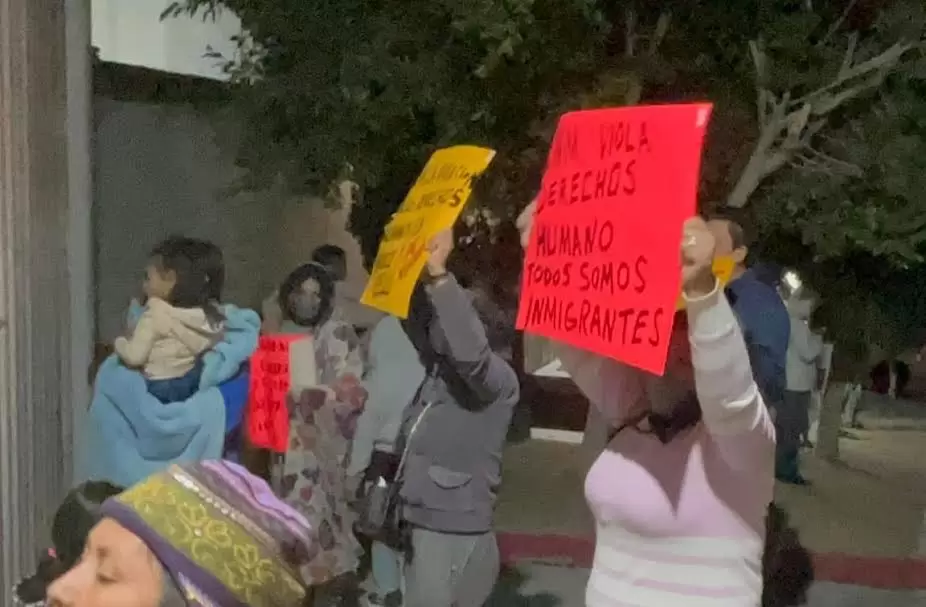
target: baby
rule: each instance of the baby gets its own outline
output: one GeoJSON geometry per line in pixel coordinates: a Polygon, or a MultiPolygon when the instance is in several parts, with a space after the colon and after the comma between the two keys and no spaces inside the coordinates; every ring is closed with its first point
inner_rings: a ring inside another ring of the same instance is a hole
{"type": "Polygon", "coordinates": [[[127,366],[142,368],[148,382],[149,391],[162,402],[168,403],[186,400],[198,390],[201,371],[201,354],[210,349],[221,339],[224,321],[215,301],[217,286],[212,284],[212,278],[215,274],[209,249],[201,241],[183,237],[170,237],[154,248],[149,258],[144,285],[147,304],[130,337],[116,338],[114,345],[115,352],[127,366]]]}

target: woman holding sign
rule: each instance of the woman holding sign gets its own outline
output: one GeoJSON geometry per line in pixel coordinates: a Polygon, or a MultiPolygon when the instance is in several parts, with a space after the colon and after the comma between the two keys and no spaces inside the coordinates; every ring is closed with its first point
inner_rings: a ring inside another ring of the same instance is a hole
{"type": "Polygon", "coordinates": [[[404,520],[409,525],[411,552],[406,572],[405,607],[480,607],[488,600],[499,571],[499,554],[493,527],[493,512],[501,477],[502,450],[514,408],[519,399],[519,381],[513,369],[491,346],[498,342],[490,336],[469,295],[446,269],[454,238],[446,229],[430,241],[425,269],[412,298],[409,317],[403,324],[428,373],[409,407],[405,410],[397,452],[403,453],[399,471],[404,520]]]}
{"type": "MultiPolygon", "coordinates": [[[[609,443],[590,469],[584,488],[597,525],[595,556],[586,594],[586,607],[610,607],[616,604],[644,607],[750,607],[794,604],[811,579],[808,567],[777,576],[793,585],[790,596],[768,592],[763,599],[763,564],[786,568],[801,551],[791,533],[788,545],[775,545],[764,552],[768,509],[773,497],[775,437],[773,425],[753,377],[746,349],[737,321],[711,270],[716,241],[703,220],[694,217],[685,223],[681,247],[683,292],[687,306],[675,323],[664,377],[650,375],[601,356],[560,344],[560,361],[582,391],[613,425],[609,443]]],[[[518,219],[525,247],[533,224],[534,204],[518,219]]],[[[768,541],[778,540],[784,519],[779,516],[768,519],[774,530],[768,541]]]]}

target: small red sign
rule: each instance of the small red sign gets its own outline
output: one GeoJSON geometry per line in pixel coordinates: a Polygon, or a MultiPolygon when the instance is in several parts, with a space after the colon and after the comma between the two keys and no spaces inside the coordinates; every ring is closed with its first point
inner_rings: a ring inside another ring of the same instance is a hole
{"type": "Polygon", "coordinates": [[[258,349],[251,357],[249,393],[247,419],[249,440],[254,446],[282,453],[287,452],[289,432],[289,413],[287,405],[287,398],[290,386],[290,344],[304,337],[297,335],[267,335],[260,338],[258,349]]]}

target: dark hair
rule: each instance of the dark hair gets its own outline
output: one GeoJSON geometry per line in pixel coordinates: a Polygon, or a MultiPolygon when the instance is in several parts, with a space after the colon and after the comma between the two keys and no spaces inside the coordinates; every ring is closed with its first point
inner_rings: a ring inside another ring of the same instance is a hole
{"type": "Polygon", "coordinates": [[[334,280],[338,281],[347,278],[343,275],[346,270],[346,254],[342,247],[330,244],[326,244],[315,249],[312,255],[312,261],[322,266],[332,273],[334,280]]]}
{"type": "Polygon", "coordinates": [[[745,232],[743,228],[739,223],[732,221],[728,221],[728,227],[731,237],[733,250],[745,247],[748,245],[745,232]]]}
{"type": "Polygon", "coordinates": [[[223,252],[220,247],[209,241],[201,240],[197,241],[197,245],[200,249],[199,254],[202,267],[207,279],[207,291],[211,299],[215,302],[221,302],[226,274],[223,252]]]}
{"type": "Polygon", "coordinates": [[[76,565],[82,554],[89,533],[101,518],[100,507],[105,500],[121,492],[123,489],[107,482],[95,481],[82,484],[68,493],[54,516],[51,535],[54,548],[39,559],[36,573],[18,583],[13,592],[19,601],[26,604],[45,602],[48,586],[76,565]]]}
{"type": "Polygon", "coordinates": [[[168,298],[168,304],[184,308],[202,308],[210,322],[217,324],[222,321],[223,317],[216,304],[220,298],[225,276],[223,259],[221,251],[218,247],[206,241],[180,236],[170,236],[152,249],[150,256],[161,272],[173,271],[176,275],[176,282],[168,298]]]}
{"type": "Polygon", "coordinates": [[[280,287],[278,302],[285,318],[290,320],[300,326],[311,327],[317,326],[329,318],[333,308],[334,281],[329,271],[318,263],[313,262],[299,267],[289,274],[280,287]],[[306,280],[313,280],[318,283],[320,305],[316,314],[311,317],[303,317],[295,307],[303,284],[306,280]]]}
{"type": "Polygon", "coordinates": [[[721,221],[726,224],[731,240],[733,251],[740,248],[749,247],[751,243],[748,234],[740,222],[728,216],[718,215],[710,218],[713,221],[721,221]]]}
{"type": "Polygon", "coordinates": [[[763,557],[763,584],[762,607],[791,607],[805,604],[807,592],[814,579],[813,563],[810,553],[801,543],[798,533],[789,523],[789,517],[785,511],[773,503],[769,505],[766,521],[766,539],[763,557]]]}

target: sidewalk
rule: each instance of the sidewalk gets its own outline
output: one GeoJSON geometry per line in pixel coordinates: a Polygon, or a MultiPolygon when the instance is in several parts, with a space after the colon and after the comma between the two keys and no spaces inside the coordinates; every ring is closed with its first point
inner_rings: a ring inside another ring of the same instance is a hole
{"type": "MultiPolygon", "coordinates": [[[[926,432],[858,431],[841,442],[843,462],[834,466],[808,455],[804,455],[804,474],[814,482],[811,487],[778,486],[776,499],[787,509],[804,542],[817,556],[818,579],[885,588],[926,588],[926,561],[917,555],[926,499],[926,432]]],[[[538,559],[546,563],[588,566],[591,556],[593,526],[583,497],[584,467],[577,445],[534,440],[508,447],[504,463],[505,474],[496,516],[503,547],[511,560],[538,559]]]]}

